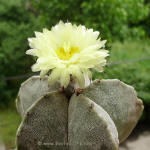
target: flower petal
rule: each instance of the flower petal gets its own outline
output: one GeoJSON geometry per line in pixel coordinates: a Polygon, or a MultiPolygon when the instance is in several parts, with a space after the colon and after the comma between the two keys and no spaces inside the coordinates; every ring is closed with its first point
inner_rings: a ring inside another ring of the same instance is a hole
{"type": "Polygon", "coordinates": [[[62,72],[62,69],[56,68],[55,69],[54,68],[49,76],[48,81],[50,85],[52,85],[58,80],[59,80],[60,77],[62,72]]]}
{"type": "Polygon", "coordinates": [[[65,89],[68,85],[70,81],[70,75],[68,71],[68,69],[64,69],[60,77],[60,82],[62,87],[63,85],[65,89]]]}
{"type": "Polygon", "coordinates": [[[46,75],[49,70],[41,70],[40,75],[41,79],[42,78],[46,75]]]}
{"type": "Polygon", "coordinates": [[[85,87],[85,81],[84,76],[81,71],[79,67],[75,66],[72,66],[68,69],[70,69],[70,72],[74,78],[75,76],[77,80],[80,87],[83,88],[85,87]]]}

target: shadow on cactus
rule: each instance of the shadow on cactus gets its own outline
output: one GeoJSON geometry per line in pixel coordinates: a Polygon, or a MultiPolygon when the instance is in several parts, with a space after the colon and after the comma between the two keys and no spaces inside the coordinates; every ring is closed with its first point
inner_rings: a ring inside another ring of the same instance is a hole
{"type": "Polygon", "coordinates": [[[106,58],[108,55],[108,51],[104,49],[105,41],[100,41],[99,32],[95,32],[91,29],[87,29],[83,26],[78,26],[67,23],[60,22],[50,30],[44,29],[42,33],[36,31],[36,38],[29,38],[29,44],[31,48],[26,53],[37,57],[37,61],[32,67],[32,71],[40,71],[40,76],[34,76],[30,78],[21,85],[16,102],[17,109],[22,117],[22,121],[18,129],[16,141],[17,143],[17,150],[119,150],[119,144],[127,138],[137,123],[142,113],[144,107],[142,101],[137,98],[134,88],[116,79],[100,80],[91,81],[92,76],[91,69],[95,69],[101,73],[106,63],[106,58]]]}

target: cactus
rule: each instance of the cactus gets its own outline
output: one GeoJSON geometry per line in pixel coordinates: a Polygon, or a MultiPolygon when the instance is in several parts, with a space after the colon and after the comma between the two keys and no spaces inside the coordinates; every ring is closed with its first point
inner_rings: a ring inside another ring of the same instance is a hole
{"type": "Polygon", "coordinates": [[[17,109],[21,116],[23,117],[29,107],[42,96],[48,92],[56,91],[59,87],[60,86],[58,82],[53,86],[49,86],[48,84],[48,80],[47,76],[43,78],[41,78],[38,76],[33,76],[27,80],[23,83],[22,83],[17,97],[16,102],[17,109]]]}
{"type": "Polygon", "coordinates": [[[56,92],[50,92],[43,96],[32,105],[28,110],[18,130],[17,137],[18,150],[36,150],[41,149],[45,150],[49,148],[49,147],[53,149],[60,149],[65,150],[69,149],[65,145],[66,142],[67,144],[67,125],[68,121],[67,120],[68,112],[67,110],[68,106],[68,102],[66,97],[64,94],[56,92]],[[64,146],[58,147],[54,144],[55,142],[62,143],[64,143],[64,146]]]}
{"type": "Polygon", "coordinates": [[[114,123],[106,111],[100,106],[88,98],[81,94],[81,95],[78,96],[74,95],[73,96],[70,101],[68,115],[68,134],[69,146],[70,150],[100,150],[98,149],[105,150],[118,150],[118,143],[119,145],[118,137],[118,133],[116,127],[114,123]]]}
{"type": "Polygon", "coordinates": [[[129,135],[135,126],[138,120],[141,115],[143,108],[142,101],[137,98],[136,93],[133,87],[127,85],[120,81],[116,79],[110,80],[112,79],[109,79],[105,80],[100,80],[102,81],[96,80],[89,86],[84,90],[83,94],[91,99],[99,105],[103,107],[110,116],[114,122],[117,128],[119,136],[119,139],[120,143],[126,139],[129,135]]]}
{"type": "Polygon", "coordinates": [[[23,83],[20,89],[16,102],[17,107],[18,111],[22,117],[22,122],[17,132],[17,150],[119,150],[119,144],[127,138],[137,123],[141,115],[143,110],[143,106],[142,101],[137,98],[135,90],[131,87],[120,81],[115,79],[101,80],[96,80],[84,89],[77,89],[69,91],[69,88],[59,91],[58,88],[60,87],[59,83],[55,84],[52,88],[48,84],[47,77],[41,80],[39,76],[35,77],[32,77],[23,83]]]}
{"type": "Polygon", "coordinates": [[[22,122],[18,129],[16,141],[17,143],[17,150],[119,150],[119,144],[127,138],[135,126],[143,111],[143,106],[142,101],[137,98],[135,90],[132,87],[125,84],[118,80],[99,80],[91,81],[93,68],[102,73],[104,67],[106,64],[106,58],[109,54],[108,50],[105,50],[106,39],[102,41],[99,36],[99,32],[88,29],[82,25],[77,26],[70,23],[64,23],[61,21],[50,30],[44,28],[42,32],[35,32],[35,38],[28,38],[30,49],[26,51],[26,54],[36,56],[36,62],[32,67],[32,72],[40,72],[40,77],[32,77],[22,84],[17,97],[16,102],[17,109],[22,117],[22,122]],[[55,84],[52,86],[49,84],[55,84]]]}

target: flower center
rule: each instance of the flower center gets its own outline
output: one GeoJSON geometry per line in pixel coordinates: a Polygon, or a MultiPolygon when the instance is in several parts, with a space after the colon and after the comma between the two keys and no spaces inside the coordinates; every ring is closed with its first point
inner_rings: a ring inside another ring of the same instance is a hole
{"type": "Polygon", "coordinates": [[[74,46],[70,47],[66,49],[65,47],[61,47],[56,50],[56,53],[58,57],[62,60],[68,60],[75,54],[80,52],[79,48],[74,46]]]}

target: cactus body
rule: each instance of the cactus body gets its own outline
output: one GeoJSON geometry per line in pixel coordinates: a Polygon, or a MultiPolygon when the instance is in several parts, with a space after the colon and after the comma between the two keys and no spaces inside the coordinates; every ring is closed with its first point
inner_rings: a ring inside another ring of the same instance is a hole
{"type": "Polygon", "coordinates": [[[48,84],[47,77],[40,79],[40,77],[32,77],[23,83],[19,91],[17,102],[17,108],[23,119],[17,133],[17,150],[118,150],[119,141],[121,142],[128,137],[132,130],[135,126],[138,120],[141,115],[143,108],[142,101],[137,98],[135,90],[130,86],[127,85],[116,79],[112,80],[96,80],[90,85],[83,90],[82,94],[77,92],[73,95],[74,91],[73,86],[62,91],[58,91],[59,86],[60,87],[59,83],[55,84],[53,87],[49,87],[48,84]]]}
{"type": "Polygon", "coordinates": [[[106,79],[108,80],[104,80],[98,81],[100,80],[95,80],[92,84],[85,89],[83,93],[85,95],[91,99],[96,103],[102,107],[110,116],[115,123],[116,126],[118,131],[119,137],[119,141],[121,142],[125,140],[131,132],[137,123],[137,122],[141,115],[143,108],[142,101],[141,101],[137,98],[136,93],[133,87],[127,85],[120,81],[116,79],[106,79]]]}
{"type": "Polygon", "coordinates": [[[106,111],[94,102],[88,98],[82,95],[76,96],[75,95],[70,99],[69,109],[68,116],[69,114],[68,127],[68,132],[69,146],[70,150],[118,150],[119,141],[118,140],[118,135],[116,127],[114,123],[106,111]]]}
{"type": "Polygon", "coordinates": [[[18,96],[16,100],[16,104],[18,112],[20,113],[22,117],[23,117],[29,107],[42,96],[48,92],[57,91],[60,86],[57,82],[55,85],[51,86],[48,85],[48,81],[47,77],[42,78],[42,79],[38,76],[34,76],[30,78],[23,83],[22,83],[19,91],[18,96]]]}
{"type": "Polygon", "coordinates": [[[18,130],[17,137],[17,146],[18,150],[49,150],[53,149],[58,150],[68,150],[68,146],[64,146],[66,142],[67,144],[67,129],[68,117],[67,119],[68,113],[68,102],[65,95],[57,92],[51,92],[40,98],[33,106],[29,108],[27,114],[26,112],[25,117],[20,126],[18,130]],[[64,145],[59,145],[59,143],[63,143],[64,145]]]}

